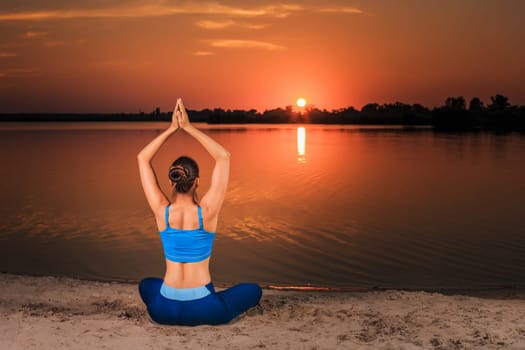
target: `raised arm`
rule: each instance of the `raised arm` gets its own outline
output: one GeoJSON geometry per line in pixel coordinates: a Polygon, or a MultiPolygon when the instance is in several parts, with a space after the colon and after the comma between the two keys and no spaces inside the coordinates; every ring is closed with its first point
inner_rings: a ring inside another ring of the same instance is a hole
{"type": "Polygon", "coordinates": [[[210,137],[193,126],[190,122],[185,108],[180,98],[177,102],[177,106],[176,110],[181,112],[178,115],[178,122],[179,126],[198,141],[209,153],[215,159],[215,165],[212,174],[210,187],[208,191],[203,197],[201,201],[201,206],[209,211],[207,215],[210,221],[215,221],[217,217],[223,202],[227,187],[229,178],[230,160],[230,153],[222,146],[210,137]]]}
{"type": "Polygon", "coordinates": [[[151,163],[153,158],[160,148],[172,134],[176,132],[179,127],[177,119],[177,108],[173,111],[172,121],[170,127],[161,133],[140,151],[137,157],[141,182],[147,201],[150,207],[155,214],[159,213],[159,209],[164,207],[169,203],[166,197],[159,187],[157,178],[151,163]]]}

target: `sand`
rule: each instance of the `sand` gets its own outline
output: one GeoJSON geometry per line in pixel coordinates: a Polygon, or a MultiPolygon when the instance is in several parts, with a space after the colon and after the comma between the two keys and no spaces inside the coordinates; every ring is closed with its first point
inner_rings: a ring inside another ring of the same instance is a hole
{"type": "Polygon", "coordinates": [[[138,295],[136,284],[97,282],[55,277],[34,277],[0,274],[0,349],[208,349],[462,349],[525,349],[525,290],[508,289],[479,292],[457,291],[453,293],[393,290],[360,292],[317,292],[265,290],[259,308],[252,310],[230,324],[219,326],[201,326],[195,327],[161,326],[151,323],[138,295]]]}

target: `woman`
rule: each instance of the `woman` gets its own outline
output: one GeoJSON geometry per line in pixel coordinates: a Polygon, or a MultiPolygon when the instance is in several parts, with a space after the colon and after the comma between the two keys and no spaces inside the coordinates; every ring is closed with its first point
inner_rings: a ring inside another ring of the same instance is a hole
{"type": "Polygon", "coordinates": [[[228,182],[230,154],[218,143],[191,125],[182,101],[178,98],[170,127],[155,138],[137,155],[141,181],[147,201],[155,216],[163,246],[166,262],[166,271],[163,280],[159,278],[146,278],[139,283],[139,292],[153,321],[160,324],[183,325],[216,324],[227,323],[248,309],[258,304],[262,294],[261,288],[257,284],[242,283],[220,292],[215,292],[209,272],[209,262],[219,214],[224,198],[228,182]],[[196,191],[199,184],[199,169],[194,160],[188,157],[179,157],[171,166],[169,172],[170,183],[174,188],[174,201],[170,203],[159,187],[151,161],[159,149],[170,136],[178,130],[182,129],[201,143],[215,160],[209,191],[198,202],[196,191]]]}

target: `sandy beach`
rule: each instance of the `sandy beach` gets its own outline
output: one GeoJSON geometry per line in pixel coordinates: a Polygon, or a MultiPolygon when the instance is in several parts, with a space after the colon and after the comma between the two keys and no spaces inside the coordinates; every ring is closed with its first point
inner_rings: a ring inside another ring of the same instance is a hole
{"type": "Polygon", "coordinates": [[[135,284],[99,282],[53,277],[34,277],[0,274],[0,349],[204,349],[208,348],[223,349],[444,349],[525,349],[525,291],[514,289],[434,293],[417,291],[319,292],[265,290],[260,305],[230,324],[218,326],[178,327],[159,326],[151,323],[141,302],[135,284]]]}

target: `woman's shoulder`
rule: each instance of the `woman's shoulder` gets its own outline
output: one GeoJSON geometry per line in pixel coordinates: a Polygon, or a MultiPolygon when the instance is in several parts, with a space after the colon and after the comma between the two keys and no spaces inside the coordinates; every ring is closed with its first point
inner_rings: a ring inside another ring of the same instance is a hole
{"type": "Polygon", "coordinates": [[[211,232],[215,232],[216,230],[218,219],[218,212],[213,208],[205,202],[200,201],[199,206],[201,209],[201,213],[203,221],[203,225],[206,230],[211,232]]]}
{"type": "Polygon", "coordinates": [[[168,201],[164,201],[166,202],[161,203],[153,212],[159,231],[161,231],[166,228],[167,214],[171,205],[172,204],[168,201]]]}

